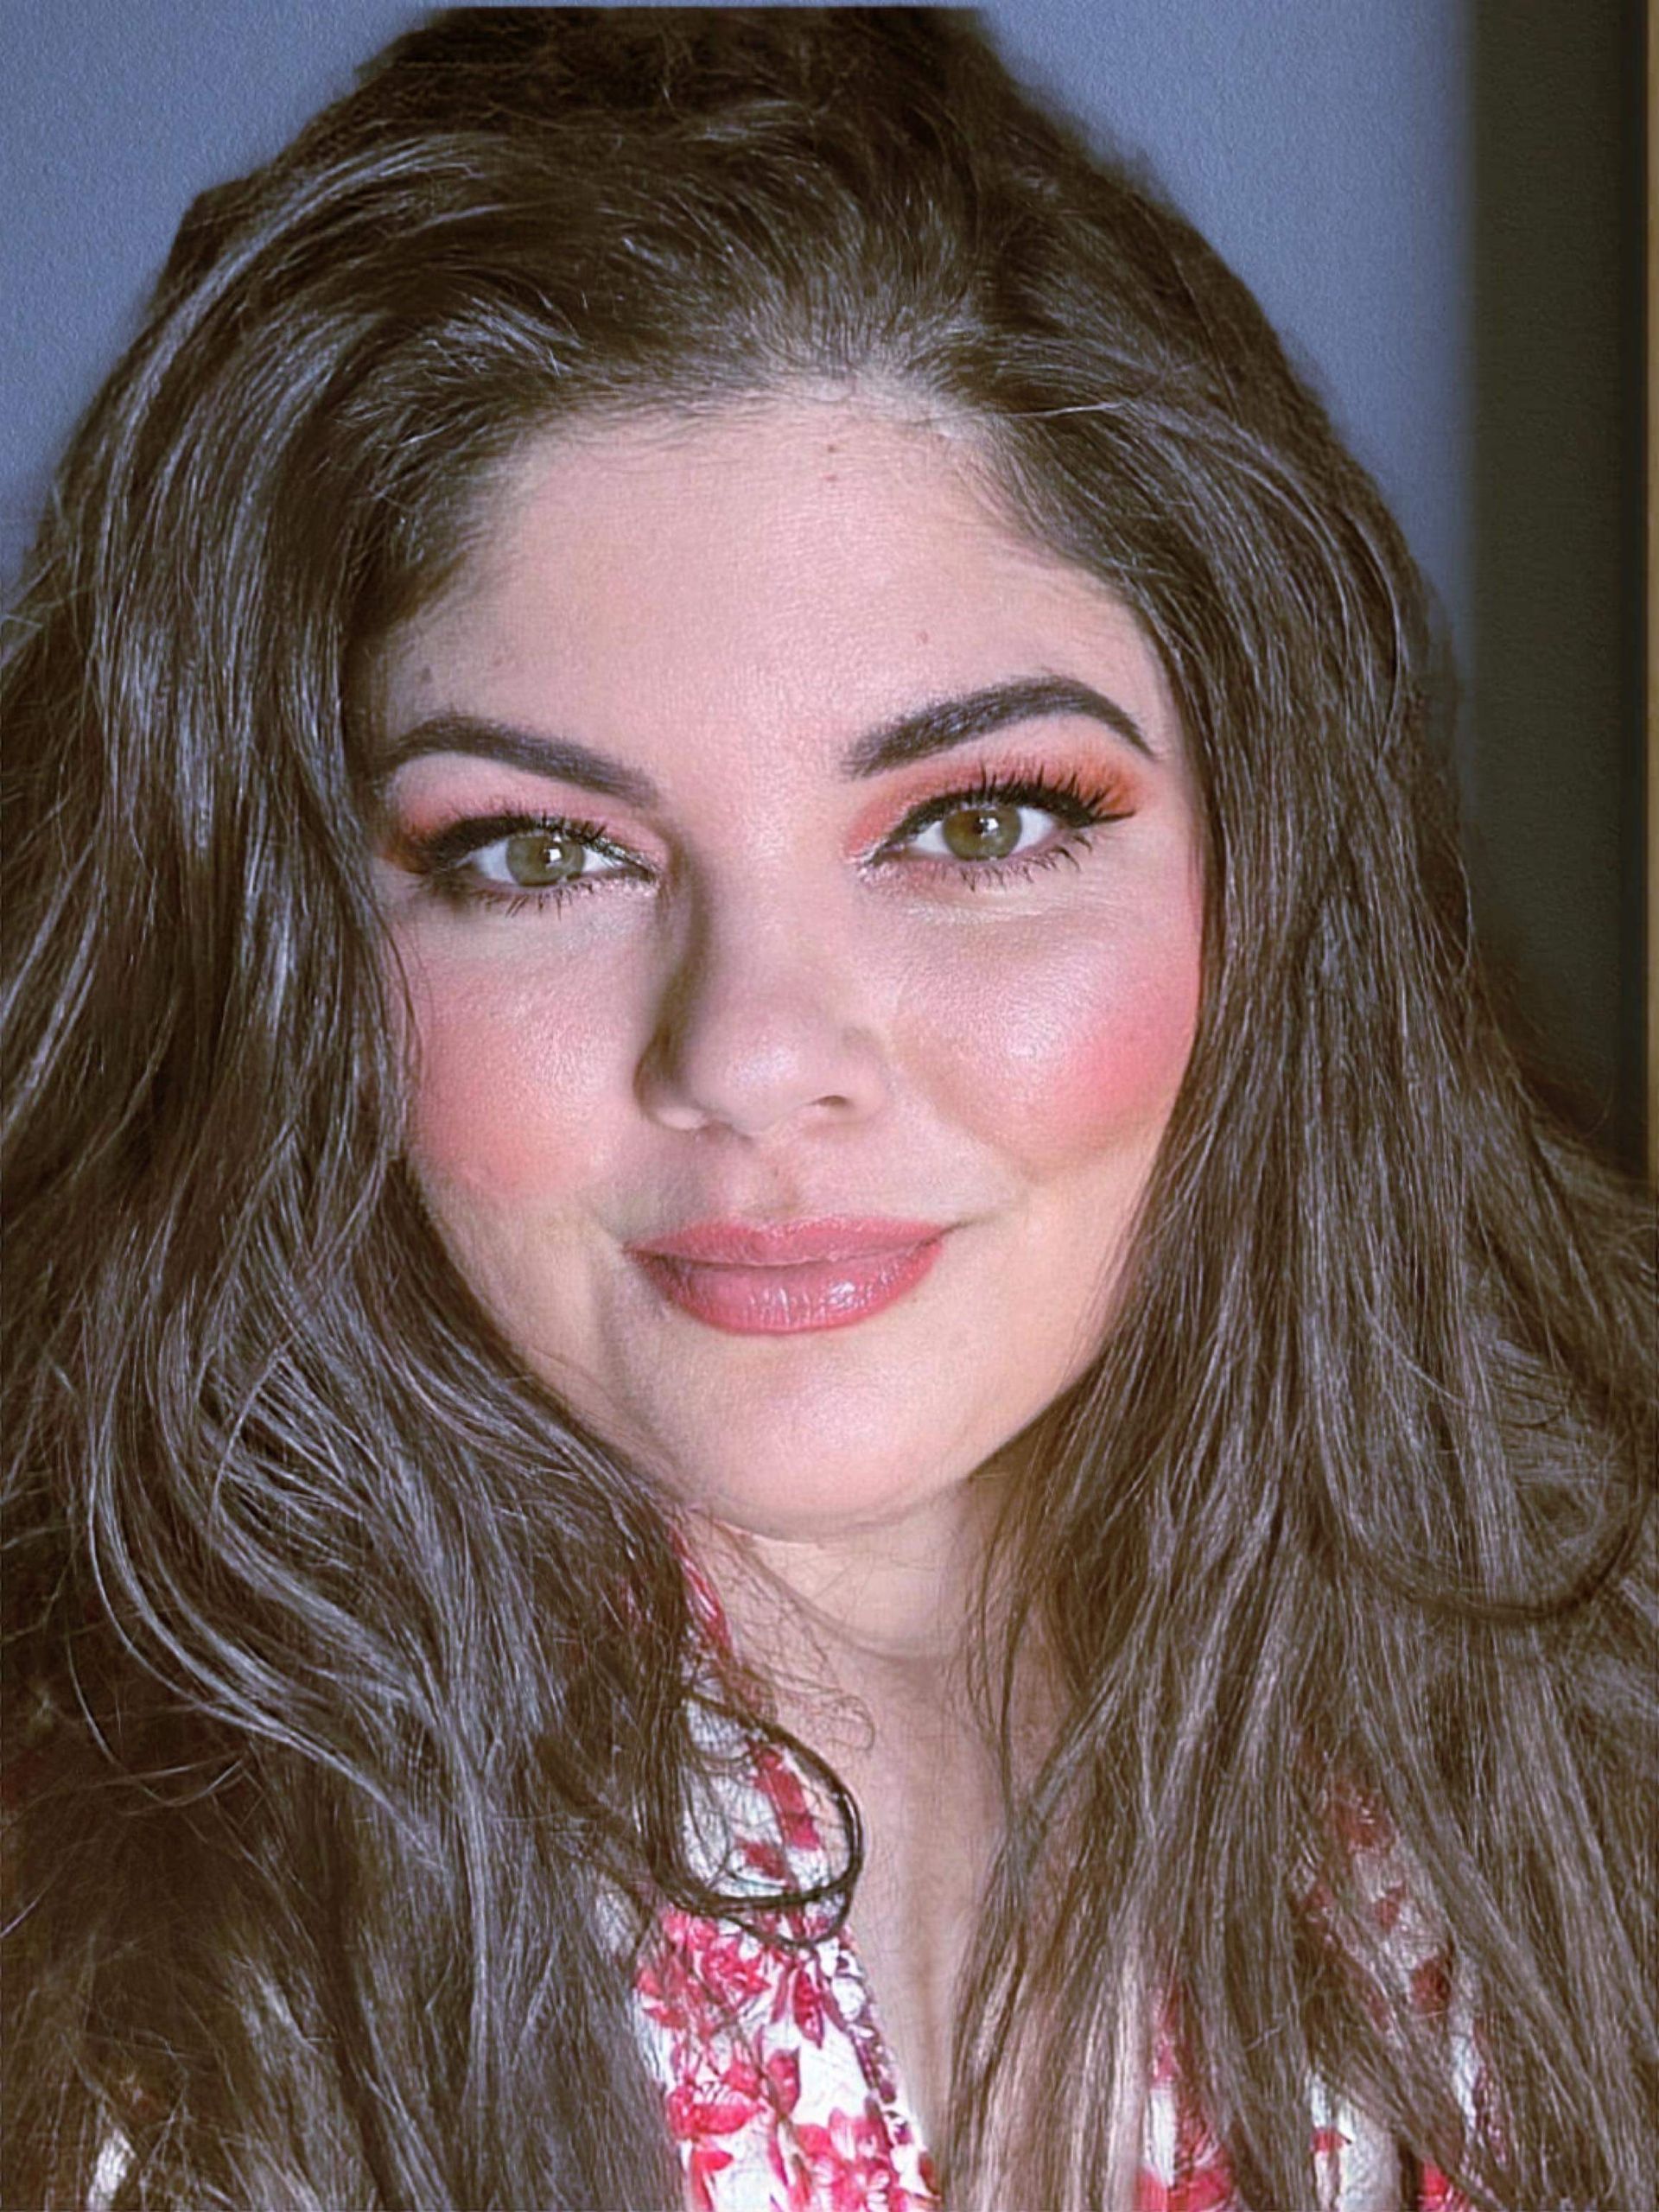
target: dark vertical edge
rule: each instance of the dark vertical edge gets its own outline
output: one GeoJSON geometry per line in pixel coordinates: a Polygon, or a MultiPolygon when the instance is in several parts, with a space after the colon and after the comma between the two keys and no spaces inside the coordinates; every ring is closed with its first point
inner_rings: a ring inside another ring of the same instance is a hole
{"type": "Polygon", "coordinates": [[[1655,925],[1659,858],[1654,849],[1656,763],[1654,750],[1659,701],[1653,694],[1655,546],[1652,359],[1654,300],[1650,283],[1654,116],[1652,111],[1655,13],[1651,0],[1624,0],[1623,232],[1622,378],[1629,429],[1621,567],[1626,578],[1624,664],[1630,711],[1622,810],[1618,1098],[1618,1157],[1633,1170],[1645,1164],[1649,1180],[1659,1181],[1659,1102],[1654,1085],[1659,1035],[1655,1033],[1655,925]]]}
{"type": "Polygon", "coordinates": [[[1632,1168],[1642,1158],[1643,1110],[1643,0],[1471,0],[1474,253],[1473,651],[1466,756],[1471,770],[1471,854],[1479,918],[1494,973],[1524,1056],[1596,1147],[1632,1168]]]}
{"type": "Polygon", "coordinates": [[[1636,580],[1632,626],[1637,641],[1634,677],[1644,738],[1634,747],[1627,930],[1630,945],[1631,998],[1625,1013],[1625,1033],[1630,1053],[1627,1087],[1643,1128],[1641,1153],[1649,1185],[1659,1191],[1659,361],[1655,350],[1659,341],[1659,11],[1654,0],[1630,0],[1629,33],[1631,159],[1627,196],[1631,213],[1630,282],[1634,301],[1630,368],[1636,400],[1631,576],[1636,580]]]}

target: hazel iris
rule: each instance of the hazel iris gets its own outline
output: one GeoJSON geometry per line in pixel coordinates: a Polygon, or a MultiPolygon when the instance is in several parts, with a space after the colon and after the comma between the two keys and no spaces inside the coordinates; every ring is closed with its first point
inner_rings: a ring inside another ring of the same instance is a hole
{"type": "Polygon", "coordinates": [[[992,803],[958,807],[943,818],[941,827],[944,842],[954,856],[962,860],[1001,859],[1014,852],[1020,842],[1021,808],[1011,803],[992,803]]]}
{"type": "Polygon", "coordinates": [[[547,887],[569,881],[582,873],[587,849],[578,841],[539,828],[518,833],[505,839],[504,855],[506,868],[515,882],[526,888],[547,887]]]}

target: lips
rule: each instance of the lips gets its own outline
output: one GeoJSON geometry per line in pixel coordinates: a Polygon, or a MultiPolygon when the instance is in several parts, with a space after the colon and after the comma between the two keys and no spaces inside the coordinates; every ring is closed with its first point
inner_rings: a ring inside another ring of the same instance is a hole
{"type": "Polygon", "coordinates": [[[677,1308],[709,1325],[738,1334],[785,1334],[849,1326],[880,1312],[918,1285],[937,1262],[946,1230],[936,1223],[886,1218],[837,1217],[778,1224],[709,1221],[693,1224],[666,1236],[626,1249],[655,1287],[677,1308]]]}

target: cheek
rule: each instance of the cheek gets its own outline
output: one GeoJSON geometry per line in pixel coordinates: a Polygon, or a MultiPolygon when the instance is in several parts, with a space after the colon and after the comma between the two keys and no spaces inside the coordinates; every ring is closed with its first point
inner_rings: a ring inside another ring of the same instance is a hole
{"type": "Polygon", "coordinates": [[[616,1001],[594,986],[578,980],[556,992],[508,972],[447,963],[438,957],[411,973],[410,993],[415,1048],[410,1147],[423,1179],[493,1206],[538,1204],[589,1180],[601,1166],[604,1132],[617,1118],[599,1109],[615,1082],[612,1050],[616,1001]]]}
{"type": "Polygon", "coordinates": [[[1115,980],[1091,997],[1081,994],[1072,1032],[1052,1054],[1030,1110],[1056,1149],[1086,1148],[1096,1140],[1164,1125],[1190,1057],[1198,1011],[1198,978],[1196,960],[1171,962],[1115,980]]]}
{"type": "Polygon", "coordinates": [[[1037,1168],[1061,1168],[1121,1152],[1139,1160],[1162,1130],[1188,1063],[1197,1021],[1200,985],[1198,931],[1128,944],[1101,937],[1070,944],[1047,944],[1007,963],[989,986],[982,976],[961,993],[948,1054],[958,1116],[989,1141],[1037,1168]]]}

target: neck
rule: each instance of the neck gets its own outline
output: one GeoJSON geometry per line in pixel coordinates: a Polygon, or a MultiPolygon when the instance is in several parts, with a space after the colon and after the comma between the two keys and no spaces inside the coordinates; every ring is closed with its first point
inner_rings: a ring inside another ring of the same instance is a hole
{"type": "MultiPolygon", "coordinates": [[[[880,2000],[885,2031],[925,2134],[944,2129],[957,1983],[1006,1816],[995,1736],[971,1695],[969,1669],[988,1546],[1012,1471],[1005,1463],[884,1522],[780,1539],[704,1522],[692,1529],[692,1546],[721,1598],[738,1656],[766,1680],[779,1720],[829,1759],[859,1804],[867,1849],[855,1910],[857,1948],[880,2000]]],[[[1040,1741],[1040,1694],[1025,1667],[1015,1735],[1027,1758],[1040,1741]]]]}
{"type": "Polygon", "coordinates": [[[817,1658],[827,1676],[821,1688],[851,1687],[845,1675],[891,1666],[908,1674],[953,1671],[963,1655],[974,1614],[986,1548],[1003,1491],[1003,1477],[990,1469],[885,1520],[789,1536],[755,1534],[705,1517],[694,1526],[693,1546],[721,1596],[739,1651],[766,1675],[798,1681],[817,1658]]]}

